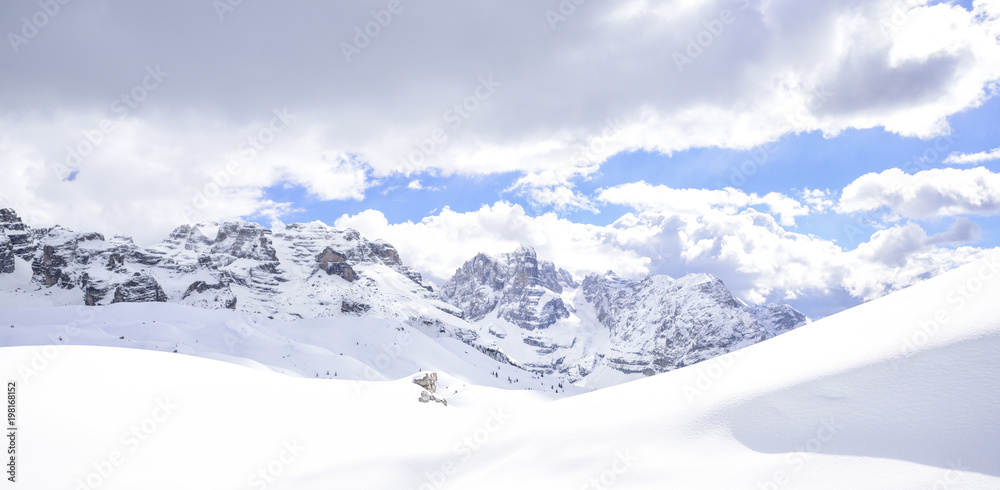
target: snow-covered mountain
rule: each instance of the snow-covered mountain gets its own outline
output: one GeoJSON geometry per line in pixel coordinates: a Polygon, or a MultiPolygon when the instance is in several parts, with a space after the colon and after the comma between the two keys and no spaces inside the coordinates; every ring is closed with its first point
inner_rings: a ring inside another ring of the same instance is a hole
{"type": "Polygon", "coordinates": [[[275,231],[244,221],[179,226],[162,243],[140,249],[127,237],[75,232],[59,226],[48,229],[31,229],[10,209],[0,211],[0,306],[96,306],[120,303],[167,302],[203,308],[237,310],[280,321],[362,317],[398,321],[433,337],[441,336],[459,339],[498,361],[590,387],[601,387],[682,367],[753,344],[802,325],[808,319],[789,307],[770,305],[752,307],[735,298],[715,276],[693,275],[677,279],[652,275],[640,281],[626,281],[612,274],[587,276],[581,282],[551,262],[539,261],[533,249],[522,247],[497,259],[481,253],[465,264],[437,293],[424,283],[420,274],[403,263],[399,252],[389,243],[367,240],[356,231],[335,229],[321,223],[292,224],[275,231]]]}
{"type": "MultiPolygon", "coordinates": [[[[395,362],[368,364],[391,379],[347,378],[364,372],[364,343],[393,347],[392,327],[361,317],[341,329],[335,319],[264,323],[246,351],[288,343],[282,355],[294,354],[300,361],[340,363],[343,371],[334,379],[303,379],[180,354],[81,345],[0,348],[0,376],[14,384],[18,481],[13,487],[116,489],[231,488],[304,489],[654,489],[987,489],[1000,488],[1000,417],[1000,356],[1000,256],[993,256],[726,356],[610,388],[563,398],[533,390],[498,389],[497,378],[475,373],[474,364],[493,362],[451,338],[428,341],[410,328],[416,344],[395,362]],[[448,405],[418,402],[422,389],[411,381],[419,368],[438,372],[438,392],[448,397],[448,405]],[[324,338],[328,330],[353,348],[326,353],[313,340],[324,338]]],[[[167,304],[117,304],[103,307],[0,310],[15,326],[0,325],[2,339],[23,338],[73,322],[97,326],[87,331],[121,343],[150,341],[158,326],[136,320],[160,318],[205,344],[243,313],[224,309],[212,311],[167,304]]]]}
{"type": "Polygon", "coordinates": [[[426,324],[436,323],[437,319],[461,314],[436,298],[422,282],[421,275],[402,263],[396,249],[386,242],[367,240],[354,230],[336,230],[321,223],[293,224],[275,233],[257,224],[241,221],[218,224],[183,225],[174,230],[165,241],[143,250],[126,237],[118,236],[108,239],[97,233],[80,233],[58,226],[48,229],[32,229],[24,224],[11,209],[0,211],[0,236],[7,235],[11,245],[5,255],[0,243],[0,259],[22,264],[14,269],[31,270],[31,278],[24,277],[18,287],[0,292],[0,302],[16,305],[103,305],[122,302],[170,302],[212,309],[219,308],[236,309],[286,320],[346,315],[368,314],[426,324]]]}
{"type": "Polygon", "coordinates": [[[571,381],[590,386],[604,386],[626,380],[668,371],[731,352],[788,331],[805,323],[807,318],[790,307],[774,305],[750,306],[734,297],[718,278],[704,274],[693,274],[677,279],[661,275],[650,275],[639,281],[623,280],[610,271],[603,275],[589,275],[579,284],[566,270],[558,268],[551,262],[538,260],[534,249],[521,247],[512,253],[497,257],[481,254],[466,262],[439,291],[441,298],[465,312],[475,331],[478,343],[496,349],[534,369],[561,373],[571,381]]]}

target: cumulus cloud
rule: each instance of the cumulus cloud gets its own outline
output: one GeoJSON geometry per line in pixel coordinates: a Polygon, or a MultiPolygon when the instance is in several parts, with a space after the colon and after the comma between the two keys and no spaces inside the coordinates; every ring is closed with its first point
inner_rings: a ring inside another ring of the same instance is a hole
{"type": "Polygon", "coordinates": [[[617,186],[599,191],[597,199],[606,203],[626,205],[641,211],[657,211],[667,215],[706,215],[715,210],[720,210],[727,214],[734,214],[740,210],[752,206],[764,206],[780,217],[781,224],[788,226],[795,225],[795,217],[809,215],[809,209],[797,200],[779,193],[773,192],[760,196],[732,188],[718,190],[696,189],[676,189],[661,185],[652,185],[641,181],[617,186]]]}
{"type": "Polygon", "coordinates": [[[832,193],[829,189],[819,190],[821,189],[811,189],[805,188],[798,194],[802,201],[813,211],[817,213],[823,213],[833,208],[836,203],[830,198],[832,193]]]}
{"type": "Polygon", "coordinates": [[[955,222],[948,230],[942,233],[927,238],[927,245],[935,245],[944,244],[949,245],[973,243],[979,240],[982,234],[982,229],[979,225],[964,217],[960,217],[955,222]]]}
{"type": "Polygon", "coordinates": [[[867,212],[885,208],[900,216],[917,220],[936,217],[968,214],[975,215],[994,215],[1000,213],[1000,175],[982,167],[968,169],[958,169],[952,168],[934,169],[908,174],[897,168],[864,175],[845,187],[837,206],[837,211],[844,213],[867,212]]]}
{"type": "Polygon", "coordinates": [[[419,221],[390,225],[382,213],[372,210],[338,219],[337,226],[355,228],[368,235],[385,239],[406,251],[403,261],[427,272],[436,282],[446,281],[460,265],[478,251],[496,254],[512,251],[519,243],[536,247],[541,258],[551,260],[580,276],[610,269],[632,278],[653,272],[677,277],[690,272],[710,272],[720,277],[738,296],[753,302],[797,300],[805,310],[823,311],[829,298],[843,293],[857,301],[875,298],[981,257],[983,250],[971,247],[950,248],[939,246],[974,238],[979,227],[960,219],[952,229],[940,235],[929,236],[918,224],[909,223],[878,231],[854,250],[846,250],[829,240],[785,230],[771,215],[750,209],[733,214],[715,208],[702,214],[651,211],[625,215],[606,226],[575,223],[550,213],[536,217],[527,216],[521,206],[500,202],[465,214],[447,210],[419,221]]]}
{"type": "Polygon", "coordinates": [[[15,208],[29,222],[37,226],[61,225],[80,230],[130,234],[140,244],[155,244],[180,223],[221,220],[241,216],[264,216],[273,222],[294,209],[287,203],[277,203],[265,197],[263,189],[277,183],[301,186],[318,199],[361,199],[369,183],[367,166],[350,155],[329,153],[320,148],[309,129],[292,123],[280,133],[266,137],[268,144],[253,139],[269,124],[273,115],[267,113],[236,128],[221,127],[209,133],[194,125],[163,132],[164,128],[136,118],[120,120],[114,133],[108,135],[85,156],[67,162],[67,145],[74,149],[85,137],[71,127],[92,125],[99,117],[75,117],[69,114],[49,119],[38,115],[21,119],[0,136],[0,167],[6,181],[18,185],[5,185],[0,206],[15,208]],[[62,145],[48,148],[43,142],[58,135],[62,145]]]}
{"type": "Polygon", "coordinates": [[[954,153],[948,156],[943,162],[947,164],[975,164],[1000,159],[1000,147],[987,152],[981,152],[969,154],[958,153],[954,153]]]}
{"type": "MultiPolygon", "coordinates": [[[[372,17],[385,9],[385,1],[250,3],[219,13],[207,1],[183,0],[167,3],[147,0],[124,3],[69,4],[28,42],[0,50],[0,70],[16,75],[0,79],[0,134],[33,133],[0,154],[4,175],[18,174],[27,189],[75,189],[4,196],[2,201],[65,223],[75,219],[72,209],[108,210],[90,218],[139,236],[159,233],[162,223],[122,209],[116,189],[96,158],[136,166],[123,186],[145,183],[131,202],[138,209],[178,208],[205,176],[200,169],[225,161],[256,124],[267,124],[272,109],[286,107],[297,116],[279,156],[261,160],[203,214],[212,217],[264,209],[261,190],[287,180],[300,183],[319,199],[360,199],[372,184],[387,175],[520,173],[527,198],[542,207],[590,209],[591,204],[566,181],[592,175],[609,156],[632,150],[668,153],[698,147],[750,148],[791,133],[817,130],[831,136],[849,128],[881,127],[901,135],[926,137],[948,131],[947,116],[982,104],[1000,75],[999,15],[990,2],[978,0],[972,13],[956,5],[888,0],[831,2],[702,0],[687,2],[586,3],[554,27],[545,13],[559,2],[510,1],[405,3],[384,28],[372,17]],[[144,95],[128,116],[135,129],[110,133],[71,184],[64,186],[46,170],[107,114],[123,94],[144,95]],[[152,66],[170,74],[153,92],[135,91],[152,66]],[[705,24],[731,18],[707,46],[692,46],[691,39],[705,38],[705,24]],[[677,53],[692,59],[679,70],[675,61],[677,53]],[[144,179],[136,174],[161,175],[168,169],[173,176],[144,179]]],[[[33,2],[3,2],[0,13],[13,31],[38,8],[33,2]]]]}
{"type": "Polygon", "coordinates": [[[559,211],[577,209],[585,210],[597,213],[600,211],[591,199],[576,190],[570,185],[559,185],[561,186],[541,187],[529,187],[527,190],[527,196],[529,201],[536,206],[559,211]]]}
{"type": "MultiPolygon", "coordinates": [[[[408,2],[385,23],[385,0],[345,2],[246,2],[223,12],[204,0],[69,3],[31,38],[0,49],[0,80],[0,172],[6,181],[0,205],[16,207],[33,224],[132,234],[140,244],[159,240],[178,223],[258,215],[278,224],[295,205],[270,200],[265,190],[278,185],[300,186],[318,200],[361,200],[386,181],[425,191],[432,176],[513,174],[511,188],[544,214],[530,217],[521,206],[499,202],[465,214],[446,209],[417,222],[390,224],[378,210],[345,216],[336,223],[397,244],[411,263],[439,280],[448,277],[472,249],[500,254],[524,242],[579,274],[614,269],[622,274],[714,272],[749,300],[798,298],[833,288],[858,298],[873,297],[968,260],[980,250],[961,246],[980,234],[974,223],[959,220],[951,230],[932,237],[906,218],[997,213],[996,175],[983,169],[871,174],[845,188],[835,208],[842,213],[884,209],[899,218],[851,251],[828,240],[785,230],[802,217],[831,209],[830,192],[807,189],[794,196],[775,192],[759,195],[732,189],[676,189],[636,182],[585,194],[580,183],[599,175],[608,158],[631,150],[666,155],[693,148],[751,149],[788,135],[815,131],[831,137],[849,129],[881,128],[903,136],[928,137],[949,134],[948,116],[983,105],[1000,81],[1000,11],[995,2],[975,0],[972,12],[947,2],[864,0],[809,2],[794,0],[584,2],[557,23],[548,14],[560,1],[408,2]],[[605,226],[577,223],[543,211],[591,210],[612,202],[636,209],[605,226]]],[[[0,15],[13,33],[38,10],[37,2],[2,2],[0,15]]]]}
{"type": "Polygon", "coordinates": [[[379,210],[368,210],[352,216],[344,215],[334,225],[341,228],[355,228],[368,237],[384,239],[401,249],[405,262],[430,275],[435,281],[442,282],[451,277],[460,266],[478,252],[497,254],[510,252],[522,244],[534,247],[541,258],[555,261],[579,275],[602,272],[612,269],[626,276],[639,277],[647,272],[649,259],[616,246],[613,234],[603,227],[572,222],[550,213],[530,217],[521,206],[502,201],[472,212],[460,213],[447,208],[418,222],[391,224],[379,210]]]}

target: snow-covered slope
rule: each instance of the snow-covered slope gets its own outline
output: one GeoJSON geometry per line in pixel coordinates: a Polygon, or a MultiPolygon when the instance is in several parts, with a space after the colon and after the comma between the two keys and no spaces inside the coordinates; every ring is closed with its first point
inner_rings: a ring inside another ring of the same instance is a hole
{"type": "MultiPolygon", "coordinates": [[[[734,298],[716,277],[697,275],[676,280],[656,275],[634,283],[609,276],[589,276],[580,285],[570,273],[536,257],[533,249],[523,247],[499,259],[482,254],[469,261],[436,295],[419,274],[404,263],[391,243],[367,240],[356,231],[334,229],[321,223],[293,224],[274,231],[245,221],[178,226],[164,242],[143,249],[127,237],[75,232],[58,226],[48,229],[31,229],[11,210],[0,211],[0,308],[169,302],[206,309],[229,309],[285,321],[334,317],[349,323],[356,317],[403,323],[430,335],[457,339],[503,363],[558,377],[581,386],[601,387],[666,371],[732,351],[801,325],[807,319],[791,308],[768,305],[751,307],[734,298]]],[[[162,342],[187,340],[161,337],[162,342]]]]}
{"type": "Polygon", "coordinates": [[[226,310],[207,310],[166,303],[125,303],[106,306],[9,309],[0,309],[0,346],[51,345],[38,362],[43,364],[71,345],[104,346],[151,350],[216,359],[300,377],[373,381],[401,378],[424,370],[440,370],[464,382],[485,386],[535,390],[563,396],[582,392],[582,388],[560,383],[560,379],[531,372],[500,362],[455,339],[437,336],[436,330],[411,326],[401,321],[362,317],[322,318],[289,322],[270,319],[262,315],[226,310]]]}
{"type": "MultiPolygon", "coordinates": [[[[468,385],[446,405],[417,403],[418,387],[407,378],[358,386],[352,381],[295,378],[177,354],[99,347],[66,347],[27,378],[21,373],[46,352],[41,346],[0,348],[0,375],[17,383],[17,474],[22,488],[191,489],[254,488],[476,489],[717,488],[779,489],[1000,488],[1000,356],[1000,256],[990,262],[978,262],[883,298],[722,357],[633,382],[554,401],[540,393],[468,385]]],[[[449,391],[461,383],[441,373],[449,391]]]]}
{"type": "Polygon", "coordinates": [[[801,326],[809,319],[788,306],[767,305],[752,307],[734,297],[719,278],[705,274],[693,274],[677,279],[661,275],[650,275],[640,281],[623,280],[610,271],[604,275],[589,275],[579,284],[565,269],[559,269],[551,262],[539,260],[532,248],[521,247],[514,252],[497,257],[481,254],[466,262],[439,291],[441,298],[464,311],[474,330],[477,343],[501,351],[525,366],[551,373],[558,373],[575,383],[587,386],[602,387],[671,370],[731,352],[801,326]]]}

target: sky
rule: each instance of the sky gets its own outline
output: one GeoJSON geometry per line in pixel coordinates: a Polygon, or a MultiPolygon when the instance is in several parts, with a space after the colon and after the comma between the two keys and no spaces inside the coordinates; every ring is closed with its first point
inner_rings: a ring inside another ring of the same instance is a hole
{"type": "Polygon", "coordinates": [[[259,2],[250,0],[102,1],[39,0],[0,5],[0,74],[0,206],[15,208],[28,224],[132,236],[139,245],[155,244],[181,223],[246,219],[272,227],[317,220],[395,244],[405,262],[439,285],[478,251],[499,255],[523,244],[577,276],[613,270],[620,275],[714,273],[748,303],[789,303],[816,319],[902,288],[976,259],[1000,244],[1000,5],[996,1],[848,0],[653,0],[435,1],[412,0],[259,2]]]}

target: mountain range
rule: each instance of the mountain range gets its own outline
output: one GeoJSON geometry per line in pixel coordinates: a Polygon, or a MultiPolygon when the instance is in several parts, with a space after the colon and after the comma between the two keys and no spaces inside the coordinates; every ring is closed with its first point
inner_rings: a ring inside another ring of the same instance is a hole
{"type": "Polygon", "coordinates": [[[683,367],[734,351],[792,330],[810,321],[788,305],[751,305],[735,297],[716,276],[695,273],[678,278],[652,274],[638,280],[623,279],[611,271],[579,278],[549,261],[539,260],[534,250],[526,246],[498,257],[477,253],[438,289],[426,283],[419,272],[404,264],[399,251],[388,242],[367,239],[354,230],[339,230],[318,222],[288,225],[275,231],[247,221],[181,225],[159,244],[141,249],[127,237],[73,231],[63,227],[31,228],[12,209],[0,209],[0,306],[100,306],[118,303],[170,302],[199,308],[238,310],[285,322],[307,319],[358,317],[399,321],[433,337],[453,337],[504,363],[581,386],[599,388],[683,367]]]}

